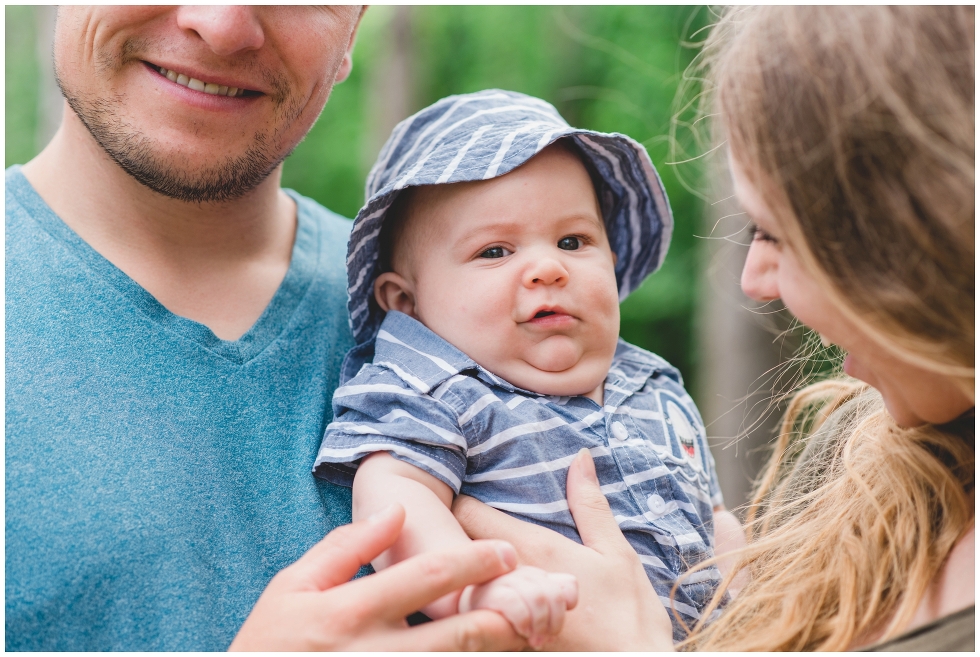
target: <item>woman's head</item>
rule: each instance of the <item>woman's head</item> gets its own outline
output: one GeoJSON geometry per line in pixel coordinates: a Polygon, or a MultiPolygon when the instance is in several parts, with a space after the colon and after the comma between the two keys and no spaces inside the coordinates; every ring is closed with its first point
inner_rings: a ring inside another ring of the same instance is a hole
{"type": "Polygon", "coordinates": [[[974,365],[974,44],[972,7],[772,7],[733,11],[713,33],[713,73],[717,105],[740,200],[758,226],[742,280],[747,293],[762,300],[779,296],[800,319],[851,353],[846,369],[879,388],[896,420],[908,425],[949,420],[973,405],[974,365]]]}
{"type": "Polygon", "coordinates": [[[738,556],[738,568],[751,577],[717,620],[698,629],[690,641],[707,650],[844,650],[906,629],[954,544],[974,522],[974,435],[969,417],[944,425],[974,405],[974,54],[973,7],[768,7],[731,10],[714,28],[705,50],[717,126],[727,143],[737,194],[756,227],[743,278],[744,291],[760,300],[780,298],[799,319],[849,351],[848,370],[878,387],[882,395],[853,380],[830,380],[801,389],[791,400],[770,460],[746,514],[749,544],[738,556]]]}
{"type": "Polygon", "coordinates": [[[846,373],[870,384],[880,391],[890,414],[901,426],[918,426],[925,423],[942,423],[958,416],[973,405],[973,398],[956,377],[903,358],[873,333],[874,328],[855,321],[852,314],[843,311],[828,291],[829,285],[820,281],[819,272],[806,267],[796,249],[788,245],[783,223],[767,205],[736,161],[731,166],[736,194],[744,210],[754,223],[752,240],[742,275],[742,289],[750,297],[761,302],[780,298],[800,321],[819,333],[824,341],[836,344],[848,354],[842,365],[846,373]]]}

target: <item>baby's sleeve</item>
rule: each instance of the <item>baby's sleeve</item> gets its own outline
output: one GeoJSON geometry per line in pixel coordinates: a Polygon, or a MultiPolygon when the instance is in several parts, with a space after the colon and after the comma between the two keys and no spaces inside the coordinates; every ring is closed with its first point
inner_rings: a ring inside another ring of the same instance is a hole
{"type": "Polygon", "coordinates": [[[455,412],[442,402],[415,390],[387,369],[370,365],[345,385],[337,389],[333,398],[334,420],[326,428],[313,469],[316,476],[341,485],[351,486],[359,462],[370,454],[383,451],[436,477],[458,493],[465,473],[467,443],[459,428],[455,412]]]}

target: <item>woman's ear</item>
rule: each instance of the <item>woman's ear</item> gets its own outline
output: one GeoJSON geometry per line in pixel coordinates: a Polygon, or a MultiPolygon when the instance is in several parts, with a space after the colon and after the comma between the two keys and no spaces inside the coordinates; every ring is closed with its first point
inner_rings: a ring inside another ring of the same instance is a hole
{"type": "Polygon", "coordinates": [[[400,275],[394,272],[387,272],[382,274],[375,280],[374,287],[375,300],[384,311],[396,310],[417,319],[415,312],[415,296],[414,289],[410,282],[400,275]]]}

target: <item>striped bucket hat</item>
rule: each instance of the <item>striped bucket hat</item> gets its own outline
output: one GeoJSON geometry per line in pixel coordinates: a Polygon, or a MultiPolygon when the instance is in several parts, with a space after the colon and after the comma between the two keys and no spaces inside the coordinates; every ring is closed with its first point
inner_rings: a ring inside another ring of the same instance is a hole
{"type": "Polygon", "coordinates": [[[621,301],[664,262],[674,222],[661,181],[644,147],[627,136],[572,128],[549,103],[520,93],[498,90],[488,90],[475,93],[447,97],[397,124],[366,179],[366,204],[355,217],[347,257],[350,326],[362,357],[349,364],[356,368],[367,359],[385,312],[374,302],[373,285],[379,271],[379,237],[385,216],[399,192],[407,187],[484,180],[501,176],[522,165],[547,146],[561,138],[570,138],[591,168],[611,247],[617,257],[616,274],[621,301]]]}

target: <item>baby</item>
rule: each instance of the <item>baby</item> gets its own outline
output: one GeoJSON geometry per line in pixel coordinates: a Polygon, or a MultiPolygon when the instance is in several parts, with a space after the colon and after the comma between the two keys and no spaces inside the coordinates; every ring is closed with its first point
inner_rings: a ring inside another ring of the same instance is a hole
{"type": "MultiPolygon", "coordinates": [[[[548,103],[517,93],[491,90],[442,100],[397,125],[367,180],[368,202],[355,219],[348,259],[351,326],[358,344],[347,356],[333,401],[335,420],[327,428],[313,471],[320,477],[353,486],[353,515],[360,519],[397,501],[407,509],[405,528],[397,543],[373,563],[376,569],[468,538],[449,512],[454,495],[464,493],[520,518],[580,540],[565,499],[565,478],[569,464],[584,446],[593,455],[600,484],[625,535],[636,550],[659,597],[692,626],[717,585],[718,571],[710,567],[684,580],[671,601],[670,591],[680,574],[711,555],[713,512],[722,502],[701,419],[676,370],[659,357],[619,340],[619,303],[664,261],[673,223],[662,185],[643,147],[623,135],[572,129],[548,103]]],[[[557,629],[578,598],[574,578],[522,566],[506,576],[447,595],[421,611],[435,618],[474,608],[496,609],[536,646],[557,629]]],[[[674,617],[676,639],[685,635],[674,617]]]]}

